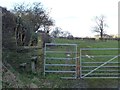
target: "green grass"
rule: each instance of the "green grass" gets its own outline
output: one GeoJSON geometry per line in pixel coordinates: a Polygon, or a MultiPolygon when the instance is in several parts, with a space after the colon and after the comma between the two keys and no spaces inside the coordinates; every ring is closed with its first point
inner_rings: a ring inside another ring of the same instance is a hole
{"type": "Polygon", "coordinates": [[[55,41],[55,43],[63,43],[76,44],[80,47],[78,48],[88,48],[86,47],[95,48],[114,48],[118,47],[118,41],[114,40],[116,41],[112,40],[104,41],[96,41],[88,40],[90,41],[86,40],[74,40],[62,39],[56,38],[55,41]]]}

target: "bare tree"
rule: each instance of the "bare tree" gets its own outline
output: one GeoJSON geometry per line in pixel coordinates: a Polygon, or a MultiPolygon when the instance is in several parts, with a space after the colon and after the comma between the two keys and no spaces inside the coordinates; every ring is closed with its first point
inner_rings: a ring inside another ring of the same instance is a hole
{"type": "Polygon", "coordinates": [[[62,31],[61,36],[63,37],[67,37],[71,35],[71,33],[67,31],[62,31]]]}
{"type": "Polygon", "coordinates": [[[54,29],[51,33],[51,36],[55,38],[60,37],[60,36],[62,32],[61,30],[63,30],[59,27],[56,27],[55,30],[54,29]]]}
{"type": "Polygon", "coordinates": [[[107,18],[103,15],[99,16],[101,17],[96,16],[95,18],[96,26],[92,27],[94,28],[93,31],[99,33],[101,38],[102,40],[103,38],[103,36],[105,32],[105,27],[109,27],[108,26],[105,22],[105,18],[107,18]]]}
{"type": "Polygon", "coordinates": [[[59,27],[55,27],[55,29],[51,32],[51,36],[55,38],[64,37],[65,38],[73,36],[69,31],[64,31],[59,27]]]}

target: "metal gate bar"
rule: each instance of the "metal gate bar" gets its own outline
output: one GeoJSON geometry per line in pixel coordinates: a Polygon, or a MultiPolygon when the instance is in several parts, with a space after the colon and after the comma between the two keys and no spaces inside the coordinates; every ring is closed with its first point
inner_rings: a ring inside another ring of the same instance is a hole
{"type": "Polygon", "coordinates": [[[44,75],[46,75],[46,73],[64,73],[62,74],[67,73],[73,74],[72,73],[74,74],[74,77],[60,77],[63,78],[76,78],[77,76],[77,67],[76,69],[77,65],[76,67],[77,63],[77,44],[62,44],[56,43],[58,44],[54,43],[47,43],[45,44],[44,53],[44,75]],[[71,54],[71,58],[68,54],[68,57],[64,57],[62,56],[56,57],[55,54],[60,54],[58,55],[63,54],[67,53],[66,52],[66,50],[61,50],[63,49],[61,48],[60,50],[60,46],[61,47],[65,48],[66,49],[66,47],[71,47],[73,48],[69,48],[69,52],[67,52],[71,54]],[[52,70],[49,68],[49,70],[47,70],[47,67],[65,67],[69,67],[74,69],[75,67],[75,70],[66,70],[63,68],[65,70],[59,70],[61,69],[57,70],[52,70]],[[59,61],[61,61],[59,60],[66,61],[64,60],[69,61],[73,60],[74,62],[73,64],[67,63],[68,64],[60,62],[59,61]],[[57,60],[59,63],[51,63],[55,61],[56,62],[57,60]],[[49,63],[48,64],[49,59],[51,62],[49,63]],[[71,50],[73,49],[74,51],[71,50]],[[48,55],[50,54],[51,56],[48,55]],[[73,54],[73,58],[72,56],[73,54]]]}
{"type": "Polygon", "coordinates": [[[88,75],[95,71],[96,70],[100,68],[109,62],[113,60],[119,56],[116,56],[114,57],[106,62],[105,62],[99,66],[88,73],[81,77],[83,78],[88,75]]]}
{"type": "Polygon", "coordinates": [[[80,51],[80,78],[118,78],[119,73],[118,71],[119,65],[118,67],[119,62],[117,61],[113,61],[119,58],[118,57],[120,56],[120,55],[115,55],[114,52],[112,54],[110,53],[112,55],[102,55],[92,56],[91,53],[91,51],[95,50],[98,51],[107,52],[107,50],[111,50],[110,51],[118,50],[116,51],[120,50],[120,48],[81,48],[80,51]],[[103,62],[104,61],[99,61],[98,63],[98,61],[93,59],[92,57],[96,58],[96,57],[100,59],[100,58],[104,57],[105,59],[108,58],[109,58],[108,60],[103,62]],[[107,64],[111,64],[111,66],[106,66],[104,65],[109,65],[107,64]],[[104,68],[104,70],[99,70],[97,69],[102,69],[100,68],[104,68]],[[89,58],[85,61],[84,61],[86,57],[89,58]],[[103,73],[97,73],[99,72],[105,72],[103,73]],[[114,75],[112,76],[106,76],[108,75],[114,75]],[[88,53],[91,55],[88,55],[86,53],[88,53]],[[83,65],[85,64],[90,64],[88,65],[83,65]],[[96,66],[95,64],[100,64],[96,66]],[[83,51],[87,51],[85,52],[83,53],[83,51]],[[112,69],[114,70],[110,70],[110,68],[112,69]],[[87,55],[83,55],[85,54],[86,54],[87,55]],[[84,72],[85,74],[82,73],[84,72]],[[91,67],[90,65],[91,63],[91,67]],[[94,71],[94,75],[93,73],[94,71]]]}

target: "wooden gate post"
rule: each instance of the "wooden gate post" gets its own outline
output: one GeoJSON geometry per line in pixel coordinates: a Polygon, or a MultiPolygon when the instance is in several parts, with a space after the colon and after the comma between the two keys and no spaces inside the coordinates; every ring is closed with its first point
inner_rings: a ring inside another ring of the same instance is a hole
{"type": "Polygon", "coordinates": [[[38,41],[37,45],[39,49],[38,50],[38,56],[39,54],[38,59],[38,63],[40,72],[43,72],[44,69],[43,68],[44,55],[43,53],[44,53],[43,49],[44,51],[43,47],[43,43],[42,34],[41,32],[36,33],[38,34],[38,41]]]}
{"type": "Polygon", "coordinates": [[[80,59],[79,54],[78,52],[77,54],[77,58],[76,56],[77,60],[77,78],[80,78],[80,63],[81,63],[79,59],[80,59]]]}

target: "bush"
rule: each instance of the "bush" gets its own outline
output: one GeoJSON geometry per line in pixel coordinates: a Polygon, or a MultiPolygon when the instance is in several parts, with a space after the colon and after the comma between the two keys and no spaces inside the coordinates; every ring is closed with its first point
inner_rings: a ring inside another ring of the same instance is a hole
{"type": "Polygon", "coordinates": [[[2,15],[3,13],[2,18],[2,47],[7,49],[11,49],[16,47],[15,35],[14,31],[16,26],[16,20],[15,22],[16,18],[14,15],[15,14],[13,14],[5,8],[4,8],[0,7],[1,8],[2,8],[2,15]]]}

